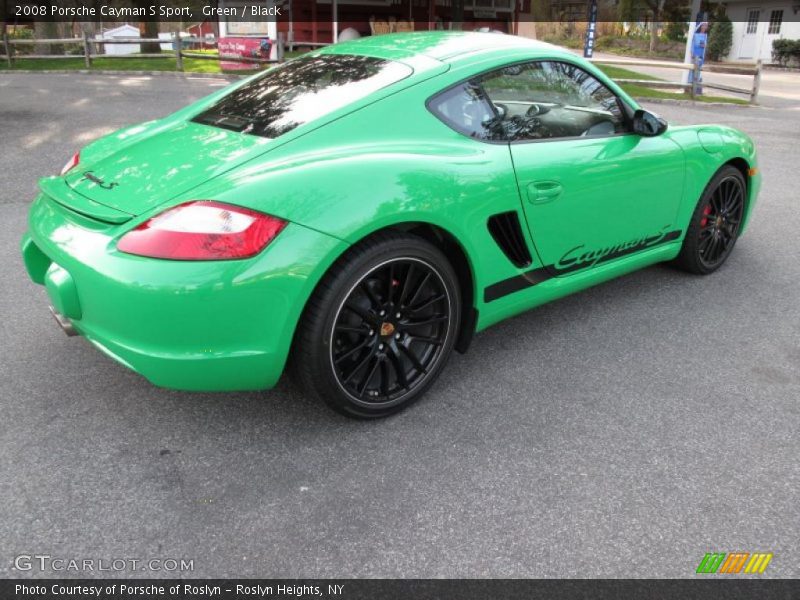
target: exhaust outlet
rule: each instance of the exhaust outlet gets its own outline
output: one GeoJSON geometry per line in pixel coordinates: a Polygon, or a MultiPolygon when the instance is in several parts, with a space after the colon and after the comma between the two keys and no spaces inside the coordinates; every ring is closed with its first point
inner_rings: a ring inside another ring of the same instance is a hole
{"type": "Polygon", "coordinates": [[[58,324],[65,334],[70,337],[79,335],[78,332],[73,325],[71,320],[58,312],[51,304],[48,308],[58,324]]]}

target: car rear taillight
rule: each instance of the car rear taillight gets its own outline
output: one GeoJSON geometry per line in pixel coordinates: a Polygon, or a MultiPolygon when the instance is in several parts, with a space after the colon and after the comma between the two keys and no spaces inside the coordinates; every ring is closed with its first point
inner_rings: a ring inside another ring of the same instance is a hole
{"type": "Polygon", "coordinates": [[[220,260],[246,258],[259,253],[279,234],[287,222],[278,218],[244,208],[212,201],[191,201],[172,208],[146,221],[124,235],[116,245],[119,250],[126,253],[156,258],[179,260],[220,260]]]}
{"type": "Polygon", "coordinates": [[[63,167],[60,172],[60,176],[64,176],[71,170],[79,164],[80,158],[80,153],[76,152],[63,167]]]}

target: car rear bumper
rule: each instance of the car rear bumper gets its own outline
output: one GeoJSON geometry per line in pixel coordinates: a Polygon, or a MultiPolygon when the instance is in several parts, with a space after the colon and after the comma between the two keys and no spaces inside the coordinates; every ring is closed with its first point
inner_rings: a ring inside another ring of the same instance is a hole
{"type": "Polygon", "coordinates": [[[345,242],[295,224],[289,224],[264,252],[248,260],[198,262],[159,260],[129,255],[116,251],[115,240],[129,226],[108,224],[82,217],[41,194],[31,206],[28,231],[20,244],[24,262],[32,281],[44,285],[55,311],[77,331],[105,353],[160,386],[178,389],[210,391],[265,389],[274,386],[283,371],[296,324],[306,300],[327,266],[326,260],[344,250],[345,242]]]}

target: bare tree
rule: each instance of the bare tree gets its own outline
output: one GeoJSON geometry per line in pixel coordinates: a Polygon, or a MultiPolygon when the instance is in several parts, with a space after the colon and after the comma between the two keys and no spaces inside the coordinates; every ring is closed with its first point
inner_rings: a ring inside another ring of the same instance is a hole
{"type": "Polygon", "coordinates": [[[464,14],[464,0],[452,0],[451,9],[451,13],[452,29],[460,30],[463,28],[464,14]]]}
{"type": "MultiPolygon", "coordinates": [[[[144,24],[144,28],[143,37],[148,38],[158,38],[159,28],[159,23],[155,21],[146,21],[144,24]]],[[[141,44],[141,49],[142,53],[161,53],[161,44],[158,42],[146,42],[141,44]]]]}
{"type": "Polygon", "coordinates": [[[651,23],[649,52],[653,53],[655,50],[658,36],[657,31],[657,23],[660,21],[666,0],[643,0],[643,1],[651,11],[652,18],[651,23]]]}
{"type": "MultiPolygon", "coordinates": [[[[143,21],[143,38],[158,38],[159,28],[159,23],[154,20],[143,21]]],[[[140,44],[141,52],[146,54],[151,53],[161,53],[161,44],[157,42],[147,42],[140,44]]],[[[153,4],[152,0],[136,0],[136,5],[145,9],[145,11],[153,4]]]]}
{"type": "MultiPolygon", "coordinates": [[[[34,37],[41,40],[50,39],[54,39],[59,37],[59,32],[58,23],[35,20],[34,25],[34,37]]],[[[51,55],[63,54],[64,50],[63,44],[36,44],[36,54],[51,55]]]]}
{"type": "MultiPolygon", "coordinates": [[[[651,53],[655,51],[658,37],[657,26],[658,22],[663,18],[665,6],[668,0],[620,0],[618,6],[618,18],[625,20],[630,20],[639,18],[639,11],[643,8],[647,10],[650,14],[651,19],[650,28],[650,39],[649,50],[651,53]]],[[[682,5],[686,4],[686,0],[669,0],[671,5],[682,5]]]]}

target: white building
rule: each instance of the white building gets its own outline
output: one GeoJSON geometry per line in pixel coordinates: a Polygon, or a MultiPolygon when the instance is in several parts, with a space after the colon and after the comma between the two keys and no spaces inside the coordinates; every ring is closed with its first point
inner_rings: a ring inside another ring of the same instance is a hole
{"type": "MultiPolygon", "coordinates": [[[[162,51],[172,51],[175,49],[174,38],[174,34],[171,32],[158,32],[158,38],[166,41],[165,43],[161,43],[160,47],[162,51]]],[[[180,32],[179,35],[180,38],[190,37],[190,34],[185,32],[180,32]]]]}
{"type": "MultiPolygon", "coordinates": [[[[138,27],[127,24],[122,25],[111,29],[104,30],[102,33],[95,36],[96,39],[133,38],[141,38],[138,27]]],[[[111,55],[119,55],[139,53],[141,52],[139,44],[107,44],[102,46],[104,54],[111,55]]]]}
{"type": "Polygon", "coordinates": [[[731,49],[727,59],[731,61],[755,62],[760,59],[766,63],[772,62],[772,42],[777,39],[800,39],[800,0],[726,0],[726,13],[733,23],[733,37],[731,49]]]}

